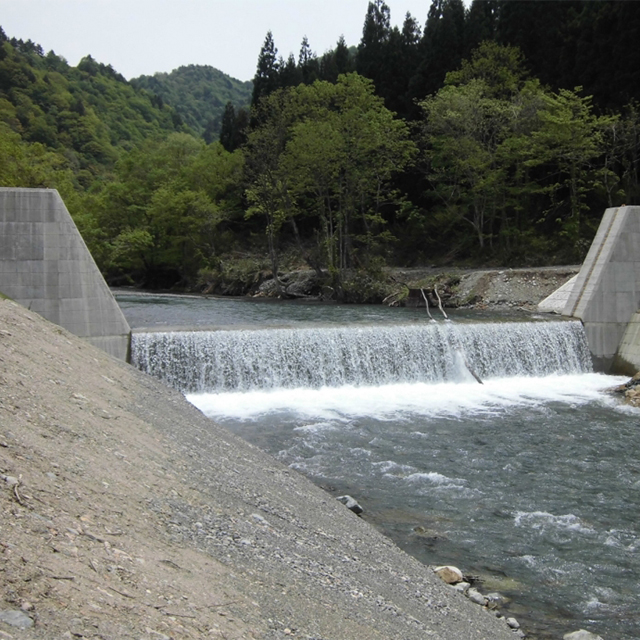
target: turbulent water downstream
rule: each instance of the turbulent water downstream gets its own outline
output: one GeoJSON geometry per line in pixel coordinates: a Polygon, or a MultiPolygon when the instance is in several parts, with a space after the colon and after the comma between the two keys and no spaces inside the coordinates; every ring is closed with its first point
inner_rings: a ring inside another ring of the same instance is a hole
{"type": "Polygon", "coordinates": [[[353,494],[365,507],[367,519],[386,531],[398,544],[426,563],[452,563],[482,578],[481,591],[498,591],[510,597],[509,612],[519,619],[531,637],[554,638],[577,628],[591,629],[608,640],[640,637],[640,531],[636,520],[640,501],[640,412],[622,407],[602,391],[619,380],[592,373],[581,324],[574,322],[474,322],[470,318],[432,323],[417,311],[383,309],[253,304],[246,301],[119,297],[119,301],[132,326],[151,325],[153,330],[135,332],[132,349],[136,365],[183,391],[200,410],[329,489],[353,494]],[[166,331],[160,325],[200,324],[225,328],[202,331],[166,331]]]}

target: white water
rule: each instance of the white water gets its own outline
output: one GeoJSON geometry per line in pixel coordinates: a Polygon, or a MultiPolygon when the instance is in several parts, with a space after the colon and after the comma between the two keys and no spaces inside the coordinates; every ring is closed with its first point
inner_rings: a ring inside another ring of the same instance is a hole
{"type": "Polygon", "coordinates": [[[133,334],[132,360],[139,368],[186,392],[337,387],[354,386],[380,386],[399,383],[461,381],[470,379],[472,370],[483,379],[501,377],[580,373],[590,371],[590,358],[581,324],[577,322],[522,322],[512,323],[455,324],[451,323],[379,326],[283,328],[257,330],[165,332],[133,334]]]}
{"type": "Polygon", "coordinates": [[[576,407],[594,401],[615,403],[602,394],[603,390],[626,379],[592,373],[565,375],[554,374],[543,377],[517,377],[487,379],[481,386],[467,373],[467,380],[455,383],[409,383],[362,387],[353,386],[264,390],[246,392],[202,393],[187,394],[187,399],[209,417],[243,420],[255,420],[267,414],[284,411],[296,413],[301,419],[333,419],[363,417],[373,417],[379,420],[396,420],[417,415],[430,417],[445,416],[459,418],[497,413],[508,407],[526,407],[548,402],[569,403],[576,407]]]}

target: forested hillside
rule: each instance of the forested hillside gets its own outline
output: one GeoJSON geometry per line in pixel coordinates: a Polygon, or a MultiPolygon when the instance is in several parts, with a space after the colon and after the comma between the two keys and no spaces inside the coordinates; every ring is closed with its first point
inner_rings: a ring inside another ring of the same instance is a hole
{"type": "Polygon", "coordinates": [[[175,108],[189,127],[199,135],[203,135],[208,142],[218,139],[226,105],[230,103],[237,109],[249,106],[251,101],[252,83],[239,81],[210,66],[193,65],[183,66],[169,73],[157,73],[152,76],[141,76],[132,80],[133,86],[145,89],[160,97],[163,102],[175,108]]]}
{"type": "Polygon", "coordinates": [[[114,69],[86,58],[75,68],[30,42],[3,39],[0,55],[0,178],[3,184],[59,187],[108,281],[151,287],[197,287],[217,279],[232,283],[235,292],[285,268],[306,265],[342,299],[355,300],[363,283],[379,279],[386,265],[462,264],[518,266],[576,262],[583,259],[605,207],[639,202],[640,114],[640,52],[633,44],[640,36],[640,2],[474,0],[467,10],[461,0],[432,0],[425,25],[407,13],[402,28],[391,27],[390,11],[383,0],[370,1],[357,48],[340,39],[333,50],[318,55],[304,37],[298,55],[281,56],[269,32],[258,55],[249,112],[231,97],[223,107],[218,142],[212,117],[201,109],[223,86],[249,88],[205,67],[191,66],[128,84],[114,69]],[[169,88],[162,98],[160,80],[169,88]],[[158,86],[141,87],[157,78],[158,86]]]}
{"type": "Polygon", "coordinates": [[[75,67],[70,67],[64,59],[51,52],[45,54],[40,46],[29,41],[10,40],[0,31],[0,119],[4,127],[19,135],[23,143],[39,143],[52,150],[60,152],[72,166],[88,170],[94,175],[106,167],[112,166],[123,151],[129,150],[149,138],[166,136],[169,132],[186,129],[175,110],[162,107],[152,93],[137,90],[110,66],[99,63],[88,55],[75,67]]]}
{"type": "Polygon", "coordinates": [[[171,133],[188,130],[175,110],[160,105],[154,95],[134,88],[109,65],[100,64],[88,55],[75,67],[69,66],[65,60],[51,51],[45,54],[40,46],[30,41],[9,39],[0,28],[0,182],[1,186],[54,187],[59,189],[82,230],[87,230],[93,215],[93,201],[104,183],[112,179],[112,172],[120,157],[150,139],[162,139],[171,133]]]}

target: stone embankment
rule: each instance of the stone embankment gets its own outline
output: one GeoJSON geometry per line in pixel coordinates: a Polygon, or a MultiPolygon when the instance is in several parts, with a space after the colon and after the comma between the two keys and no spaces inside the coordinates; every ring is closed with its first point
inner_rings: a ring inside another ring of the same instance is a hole
{"type": "Polygon", "coordinates": [[[179,394],[10,301],[0,301],[0,638],[56,639],[87,638],[151,640],[202,638],[243,638],[327,640],[417,639],[448,640],[514,640],[514,631],[487,607],[480,607],[440,580],[431,570],[407,555],[347,508],[311,482],[204,417],[179,394]]]}

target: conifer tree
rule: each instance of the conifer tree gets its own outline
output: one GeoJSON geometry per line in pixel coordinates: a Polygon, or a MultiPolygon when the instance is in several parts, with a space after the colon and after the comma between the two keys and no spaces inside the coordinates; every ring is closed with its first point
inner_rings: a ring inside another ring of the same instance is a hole
{"type": "Polygon", "coordinates": [[[231,152],[235,149],[236,135],[236,119],[235,108],[231,102],[227,102],[222,118],[220,133],[220,142],[226,150],[231,152]]]}
{"type": "MultiPolygon", "coordinates": [[[[237,111],[232,103],[228,102],[223,113],[220,131],[220,142],[226,151],[232,152],[240,147],[246,140],[246,131],[249,122],[249,118],[246,109],[238,109],[237,111]]],[[[205,141],[209,142],[205,137],[205,141]]]]}
{"type": "Polygon", "coordinates": [[[301,69],[296,62],[294,55],[291,53],[286,62],[281,57],[278,65],[279,71],[279,88],[285,88],[297,86],[303,82],[303,77],[301,69]]]}
{"type": "Polygon", "coordinates": [[[317,57],[310,47],[307,36],[304,36],[301,45],[298,62],[298,66],[302,77],[302,82],[305,84],[311,84],[319,78],[319,65],[317,57]]]}
{"type": "Polygon", "coordinates": [[[278,88],[279,84],[278,72],[279,70],[279,65],[277,57],[277,49],[274,42],[272,32],[268,31],[262,48],[259,54],[256,73],[253,80],[253,84],[252,105],[257,105],[261,98],[268,95],[278,88]]]}
{"type": "Polygon", "coordinates": [[[482,42],[495,39],[496,35],[498,16],[498,4],[497,0],[473,0],[467,14],[465,21],[465,58],[468,58],[471,54],[482,42]]]}
{"type": "Polygon", "coordinates": [[[390,10],[383,0],[375,0],[369,3],[364,25],[362,38],[358,48],[356,67],[358,73],[374,81],[376,88],[380,83],[387,52],[387,47],[391,31],[390,22],[390,10]]]}
{"type": "Polygon", "coordinates": [[[462,60],[464,51],[464,36],[465,10],[462,0],[432,0],[420,46],[420,62],[416,73],[411,81],[411,93],[413,98],[421,99],[438,91],[443,85],[446,73],[457,68],[462,60]]]}
{"type": "Polygon", "coordinates": [[[543,84],[558,88],[558,68],[562,60],[562,51],[565,46],[566,28],[570,18],[583,7],[618,3],[584,2],[570,0],[547,2],[536,1],[530,2],[514,2],[506,0],[498,0],[498,21],[496,39],[501,44],[518,47],[522,52],[534,76],[538,77],[543,84]]]}
{"type": "Polygon", "coordinates": [[[349,51],[344,36],[341,35],[337,43],[335,51],[335,62],[338,74],[344,74],[353,71],[352,64],[351,64],[349,51]]]}

